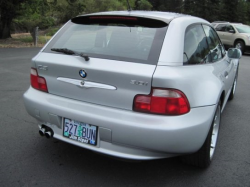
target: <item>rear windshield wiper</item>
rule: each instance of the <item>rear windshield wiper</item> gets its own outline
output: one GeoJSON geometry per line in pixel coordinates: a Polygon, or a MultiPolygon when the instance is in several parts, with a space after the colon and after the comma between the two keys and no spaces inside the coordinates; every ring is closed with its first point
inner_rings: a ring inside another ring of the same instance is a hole
{"type": "Polygon", "coordinates": [[[86,54],[77,52],[66,48],[51,48],[51,51],[59,52],[70,55],[78,55],[82,57],[87,61],[89,61],[89,58],[86,54]]]}

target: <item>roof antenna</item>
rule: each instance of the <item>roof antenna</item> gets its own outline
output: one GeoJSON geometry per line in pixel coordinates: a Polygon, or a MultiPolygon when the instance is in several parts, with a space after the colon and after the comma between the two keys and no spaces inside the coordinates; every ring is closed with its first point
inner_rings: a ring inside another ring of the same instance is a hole
{"type": "Polygon", "coordinates": [[[129,0],[127,0],[128,10],[130,12],[132,10],[130,4],[129,5],[129,0]]]}

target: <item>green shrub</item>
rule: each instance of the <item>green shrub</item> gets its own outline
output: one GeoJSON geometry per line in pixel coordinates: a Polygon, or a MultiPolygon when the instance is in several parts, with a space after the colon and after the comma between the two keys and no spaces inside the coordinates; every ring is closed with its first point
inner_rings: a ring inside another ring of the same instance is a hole
{"type": "Polygon", "coordinates": [[[61,28],[59,27],[52,27],[50,28],[45,32],[47,36],[52,36],[61,28]]]}
{"type": "Polygon", "coordinates": [[[49,17],[43,17],[38,24],[39,28],[42,29],[46,29],[55,25],[55,22],[53,18],[49,17]]]}

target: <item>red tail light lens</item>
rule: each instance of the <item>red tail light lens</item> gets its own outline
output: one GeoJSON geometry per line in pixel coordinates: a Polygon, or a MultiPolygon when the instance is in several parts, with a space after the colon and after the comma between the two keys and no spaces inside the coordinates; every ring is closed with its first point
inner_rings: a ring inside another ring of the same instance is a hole
{"type": "Polygon", "coordinates": [[[39,76],[36,69],[35,68],[31,68],[30,77],[31,82],[31,86],[36,89],[41,91],[48,92],[47,86],[45,78],[39,76]]]}
{"type": "Polygon", "coordinates": [[[172,89],[153,89],[150,95],[139,95],[135,96],[133,110],[136,111],[141,112],[158,114],[169,115],[180,115],[188,113],[190,110],[190,106],[185,94],[178,90],[172,89]]]}

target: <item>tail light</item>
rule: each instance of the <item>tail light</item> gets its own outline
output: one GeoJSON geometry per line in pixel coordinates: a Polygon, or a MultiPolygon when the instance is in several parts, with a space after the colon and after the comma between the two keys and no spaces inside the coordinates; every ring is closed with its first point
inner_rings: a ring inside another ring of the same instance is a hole
{"type": "Polygon", "coordinates": [[[41,91],[48,92],[47,86],[45,78],[39,76],[36,69],[35,68],[31,68],[30,77],[31,82],[31,86],[36,89],[41,91]]]}
{"type": "Polygon", "coordinates": [[[188,113],[190,110],[190,106],[188,100],[185,95],[185,94],[178,90],[172,89],[167,89],[153,88],[150,95],[136,95],[134,99],[134,103],[133,110],[136,111],[140,112],[157,114],[168,115],[182,115],[188,113]]]}

